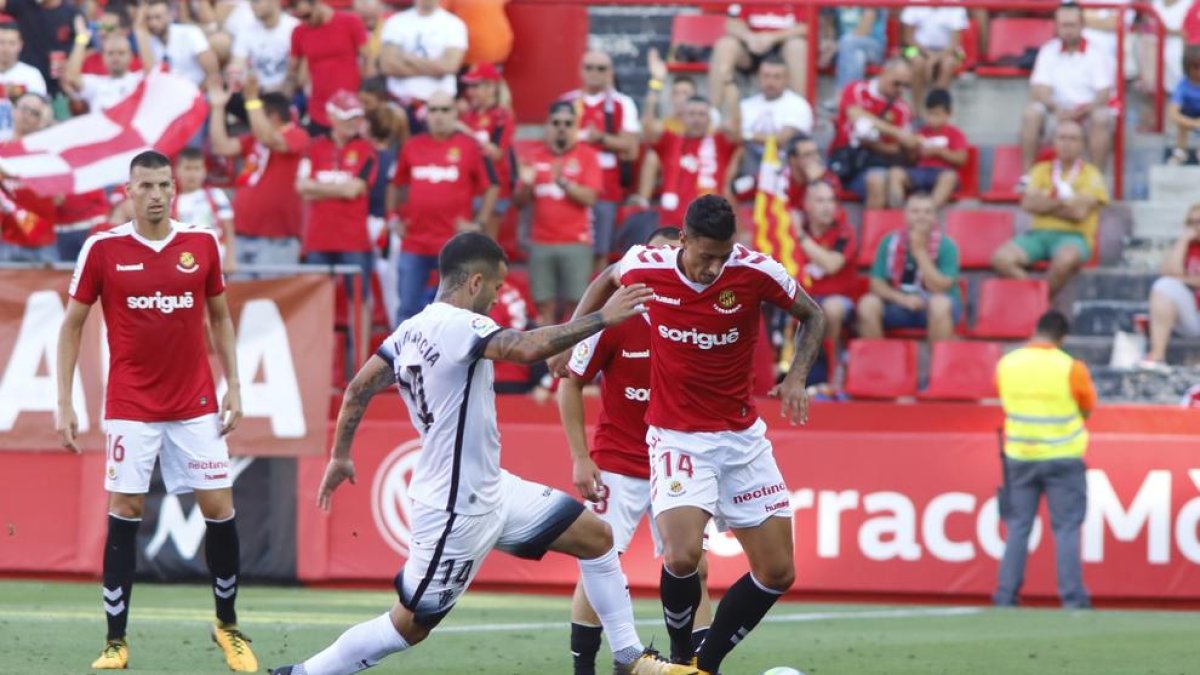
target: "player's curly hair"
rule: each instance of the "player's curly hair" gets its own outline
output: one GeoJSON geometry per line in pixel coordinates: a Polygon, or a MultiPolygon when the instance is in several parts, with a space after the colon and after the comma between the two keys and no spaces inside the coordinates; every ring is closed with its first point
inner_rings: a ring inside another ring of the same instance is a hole
{"type": "Polygon", "coordinates": [[[726,241],[734,236],[736,229],[736,218],[732,207],[728,201],[719,195],[711,194],[699,197],[688,206],[684,219],[685,225],[684,230],[690,236],[696,236],[708,238],[720,241],[726,241]]]}

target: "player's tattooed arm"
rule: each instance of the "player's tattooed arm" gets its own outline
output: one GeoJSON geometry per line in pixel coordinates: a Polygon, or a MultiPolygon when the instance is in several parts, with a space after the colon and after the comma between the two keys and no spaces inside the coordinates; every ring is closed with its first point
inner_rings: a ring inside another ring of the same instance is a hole
{"type": "Polygon", "coordinates": [[[805,379],[822,345],[826,328],[826,319],[820,306],[802,290],[788,311],[791,316],[799,320],[800,325],[795,338],[795,353],[789,373],[796,372],[805,379]]]}
{"type": "Polygon", "coordinates": [[[616,325],[644,310],[643,305],[653,297],[653,292],[643,284],[636,284],[622,288],[612,295],[600,309],[563,324],[523,332],[508,330],[502,331],[494,335],[484,350],[484,358],[521,363],[532,363],[565,351],[580,341],[598,332],[606,327],[616,325]]]}
{"type": "Polygon", "coordinates": [[[390,365],[382,358],[377,355],[372,355],[347,386],[336,423],[333,457],[348,458],[355,434],[370,401],[378,393],[395,385],[395,375],[390,365]]]}

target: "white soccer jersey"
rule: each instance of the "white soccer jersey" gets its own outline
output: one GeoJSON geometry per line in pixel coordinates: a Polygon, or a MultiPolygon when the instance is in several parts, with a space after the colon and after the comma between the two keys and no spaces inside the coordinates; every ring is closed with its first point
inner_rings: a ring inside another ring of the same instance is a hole
{"type": "Polygon", "coordinates": [[[411,482],[410,494],[415,503],[464,515],[481,515],[497,510],[500,500],[500,439],[496,418],[493,364],[481,356],[489,340],[502,329],[491,318],[437,301],[406,321],[382,344],[377,354],[391,364],[412,422],[420,433],[423,449],[411,482]]]}

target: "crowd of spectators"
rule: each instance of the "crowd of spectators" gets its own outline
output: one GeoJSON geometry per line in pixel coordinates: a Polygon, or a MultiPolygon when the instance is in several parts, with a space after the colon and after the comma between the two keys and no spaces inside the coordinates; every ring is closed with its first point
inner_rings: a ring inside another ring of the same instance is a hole
{"type": "MultiPolygon", "coordinates": [[[[554,321],[570,314],[593,274],[618,255],[633,226],[679,225],[690,200],[714,192],[746,206],[755,200],[755,182],[764,159],[779,155],[803,285],[823,306],[829,319],[827,341],[835,360],[849,333],[868,338],[911,329],[931,340],[953,339],[964,311],[958,247],[940,228],[940,211],[958,197],[971,141],[953,123],[952,88],[963,63],[968,14],[964,8],[906,8],[892,18],[882,9],[844,7],[823,11],[814,36],[797,7],[730,4],[725,36],[715,42],[705,79],[671,74],[656,49],[648,54],[647,95],[641,107],[617,86],[612,55],[592,48],[578,62],[578,88],[564,93],[547,111],[541,140],[515,152],[516,125],[502,63],[513,45],[502,2],[418,0],[403,10],[375,0],[224,0],[147,0],[76,6],[62,0],[0,0],[0,88],[0,140],[21,139],[73,114],[108,108],[128,96],[148,71],[163,68],[188,78],[204,92],[212,112],[175,164],[179,185],[172,215],[219,231],[227,272],[304,262],[361,268],[368,301],[386,304],[391,325],[416,313],[432,299],[438,249],[454,233],[474,229],[496,237],[518,209],[524,213],[528,280],[506,288],[504,306],[515,322],[554,321]],[[816,143],[814,105],[805,97],[810,38],[818,40],[819,67],[831,66],[838,94],[817,107],[833,119],[833,140],[826,150],[816,143]],[[861,199],[866,210],[902,209],[905,226],[866,251],[843,201],[861,199]],[[898,24],[900,44],[888,46],[888,21],[898,24]],[[383,282],[382,298],[369,292],[376,273],[383,282]],[[874,261],[860,278],[858,260],[874,261]]],[[[1054,13],[1055,37],[1039,49],[1030,80],[1029,103],[1013,130],[1026,172],[1017,187],[1033,228],[997,250],[992,264],[999,275],[1021,278],[1043,261],[1054,294],[1093,257],[1099,212],[1108,201],[1105,175],[1114,129],[1115,24],[1125,17],[1066,3],[1054,13]]],[[[5,175],[3,261],[72,261],[88,233],[129,217],[121,192],[38,199],[5,175]]],[[[1177,127],[1170,162],[1189,162],[1191,132],[1200,129],[1200,51],[1174,32],[1167,35],[1171,119],[1177,127]]],[[[1165,359],[1164,331],[1193,329],[1185,279],[1160,281],[1152,299],[1152,362],[1165,359]]],[[[1187,23],[1189,0],[1157,1],[1170,25],[1187,23]]],[[[1164,269],[1179,276],[1196,237],[1191,235],[1164,269]]],[[[756,224],[746,217],[746,241],[756,224]]]]}

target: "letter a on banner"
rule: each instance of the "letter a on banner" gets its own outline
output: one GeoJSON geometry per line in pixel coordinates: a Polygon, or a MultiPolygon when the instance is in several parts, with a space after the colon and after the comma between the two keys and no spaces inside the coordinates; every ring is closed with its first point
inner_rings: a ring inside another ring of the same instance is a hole
{"type": "MultiPolygon", "coordinates": [[[[264,417],[270,420],[272,432],[277,438],[303,438],[307,432],[301,396],[285,322],[275,302],[265,299],[255,299],[245,303],[239,319],[237,338],[237,357],[245,417],[264,417]],[[263,375],[260,382],[255,379],[260,371],[263,375]]],[[[216,394],[221,398],[227,389],[227,382],[222,377],[216,394]]]]}
{"type": "MultiPolygon", "coordinates": [[[[0,431],[11,431],[18,416],[23,412],[57,412],[57,355],[58,331],[65,315],[65,309],[58,293],[48,290],[33,292],[28,297],[13,351],[5,366],[0,383],[0,431]]],[[[72,394],[80,432],[86,432],[90,426],[86,403],[80,376],[77,370],[73,378],[72,394]]]]}

